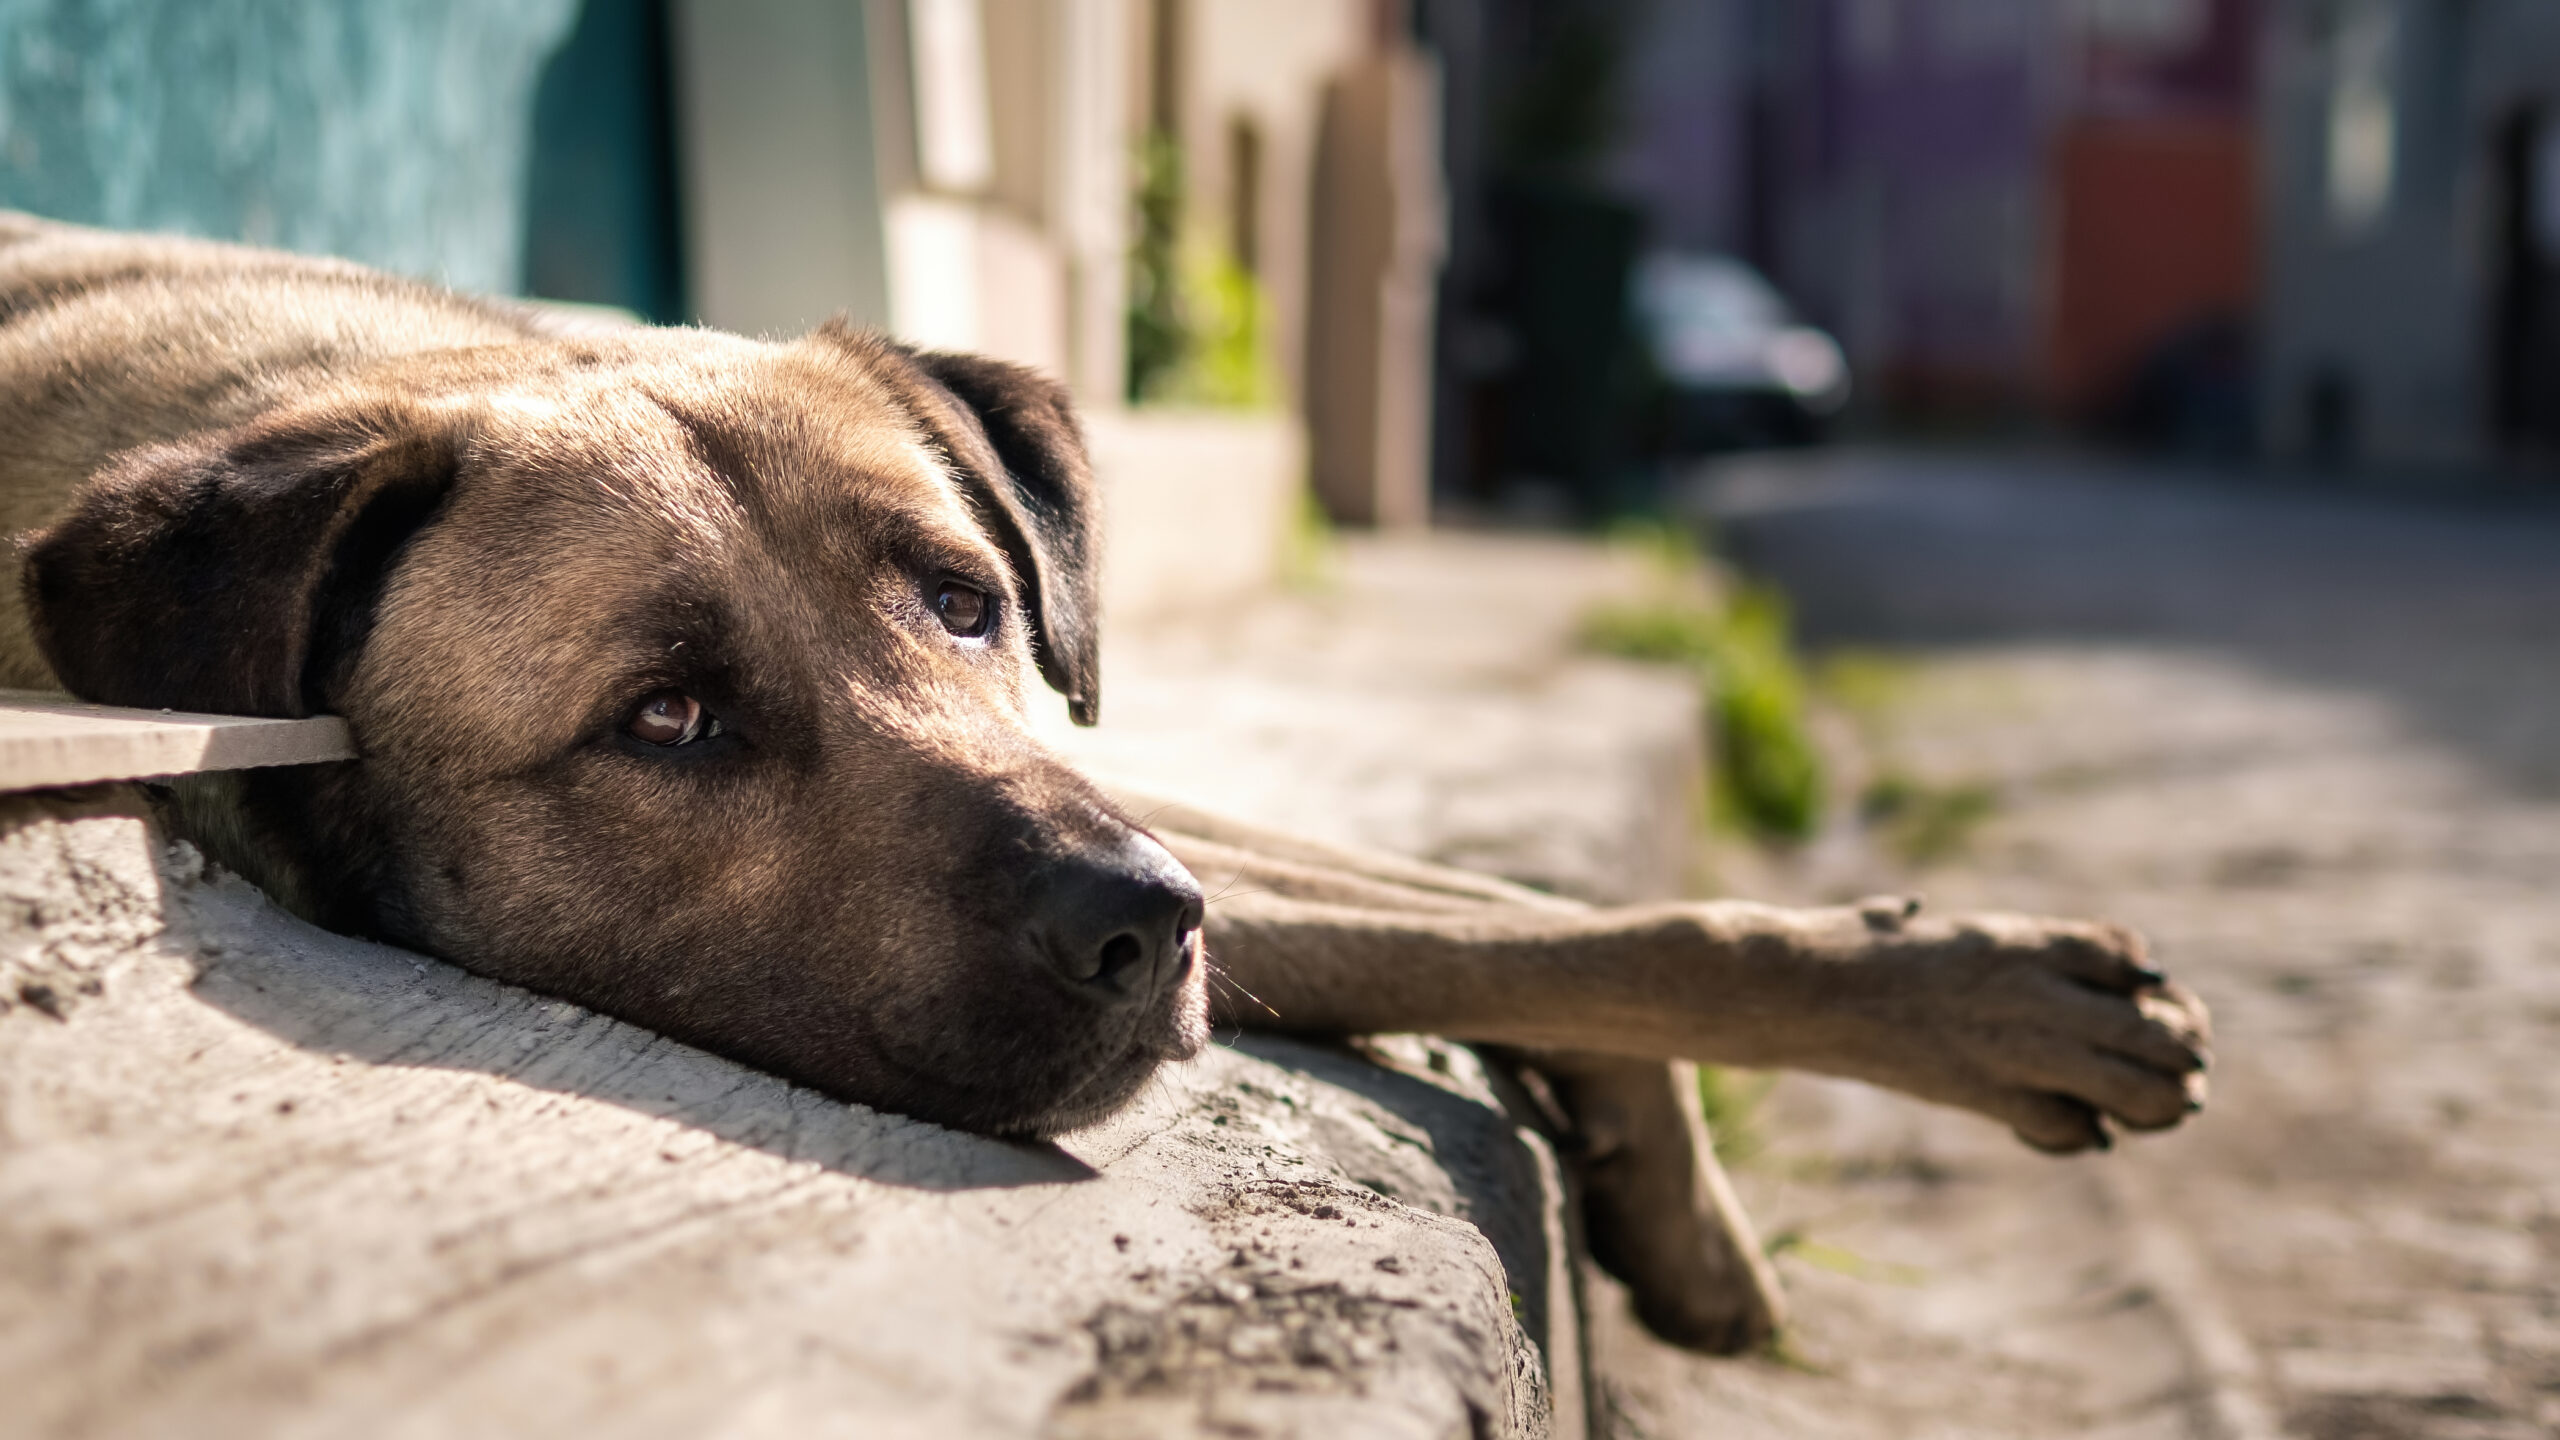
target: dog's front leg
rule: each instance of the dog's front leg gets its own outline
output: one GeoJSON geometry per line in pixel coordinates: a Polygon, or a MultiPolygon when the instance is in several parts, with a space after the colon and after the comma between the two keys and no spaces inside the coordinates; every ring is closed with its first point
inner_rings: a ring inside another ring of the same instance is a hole
{"type": "Polygon", "coordinates": [[[2202,1002],[2149,967],[2136,936],[2115,926],[2005,915],[1923,920],[1896,903],[1798,910],[1723,901],[1583,911],[1478,906],[1435,913],[1388,910],[1268,892],[1237,894],[1210,908],[1210,952],[1258,1002],[1225,1015],[1230,1022],[1331,1033],[1418,1031],[1515,1046],[1813,1071],[1862,1080],[1997,1118],[2034,1147],[2061,1153],[2110,1144],[2107,1120],[2135,1129],[2167,1128],[2202,1105],[2209,1026],[2202,1002]]]}
{"type": "Polygon", "coordinates": [[[1730,1353],[1766,1337],[1783,1315],[1777,1284],[1706,1142],[1691,1069],[1676,1056],[1849,1075],[1994,1115],[2042,1148],[2067,1150],[2105,1142],[2099,1110],[2135,1126],[2172,1123],[2202,1098],[2204,1007],[2146,967],[2137,937],[2112,927],[2010,917],[1918,922],[1900,901],[1805,912],[1727,903],[1599,911],[1473,874],[1322,844],[1150,799],[1130,804],[1212,891],[1208,939],[1214,960],[1240,983],[1217,1005],[1220,1023],[1332,1033],[1420,1030],[1536,1048],[1529,1061],[1549,1076],[1576,1132],[1592,1250],[1630,1285],[1639,1312],[1656,1332],[1693,1347],[1730,1353]]]}

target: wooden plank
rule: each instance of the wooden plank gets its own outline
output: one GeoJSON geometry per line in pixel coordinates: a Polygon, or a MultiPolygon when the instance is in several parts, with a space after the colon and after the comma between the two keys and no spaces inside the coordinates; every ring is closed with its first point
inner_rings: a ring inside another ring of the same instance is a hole
{"type": "Polygon", "coordinates": [[[335,716],[283,719],[136,709],[92,704],[55,692],[0,690],[0,792],[211,771],[353,759],[355,754],[346,724],[335,716]]]}

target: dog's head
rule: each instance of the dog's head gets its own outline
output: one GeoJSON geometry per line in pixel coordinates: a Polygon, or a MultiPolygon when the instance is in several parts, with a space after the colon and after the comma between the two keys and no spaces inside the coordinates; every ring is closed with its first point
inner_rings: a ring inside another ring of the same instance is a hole
{"type": "Polygon", "coordinates": [[[973,357],[924,355],[831,326],[792,346],[679,330],[471,351],[406,362],[196,441],[122,456],[28,552],[25,579],[43,650],[69,689],[103,703],[347,719],[360,761],[238,777],[222,849],[321,922],[422,947],[478,971],[581,1001],[851,1099],[988,1132],[1043,1135],[1101,1117],[1205,1038],[1197,887],[1167,853],[1029,735],[1023,718],[1035,668],[1088,724],[1096,710],[1095,491],[1063,392],[1026,371],[973,357]]]}

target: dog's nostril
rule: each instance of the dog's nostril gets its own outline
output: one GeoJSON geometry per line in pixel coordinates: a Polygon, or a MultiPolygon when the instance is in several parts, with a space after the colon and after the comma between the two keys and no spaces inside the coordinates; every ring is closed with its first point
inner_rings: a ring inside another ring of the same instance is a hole
{"type": "Polygon", "coordinates": [[[1187,976],[1204,912],[1196,883],[1152,839],[1132,834],[1110,848],[1065,858],[1041,878],[1041,894],[1028,936],[1052,974],[1069,982],[1086,1000],[1111,1006],[1141,1003],[1166,994],[1165,985],[1187,976]]]}
{"type": "Polygon", "coordinates": [[[1107,983],[1112,981],[1123,971],[1140,962],[1144,958],[1145,947],[1142,941],[1132,934],[1122,932],[1113,936],[1103,944],[1097,958],[1097,967],[1091,979],[1107,983]]]}

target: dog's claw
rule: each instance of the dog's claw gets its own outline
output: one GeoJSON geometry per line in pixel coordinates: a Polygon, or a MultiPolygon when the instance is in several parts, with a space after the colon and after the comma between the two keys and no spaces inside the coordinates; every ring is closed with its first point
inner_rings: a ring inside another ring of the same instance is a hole
{"type": "Polygon", "coordinates": [[[1916,916],[1922,907],[1924,901],[1920,896],[1877,895],[1857,901],[1855,907],[1869,930],[1888,934],[1898,932],[1905,922],[1916,916]]]}

